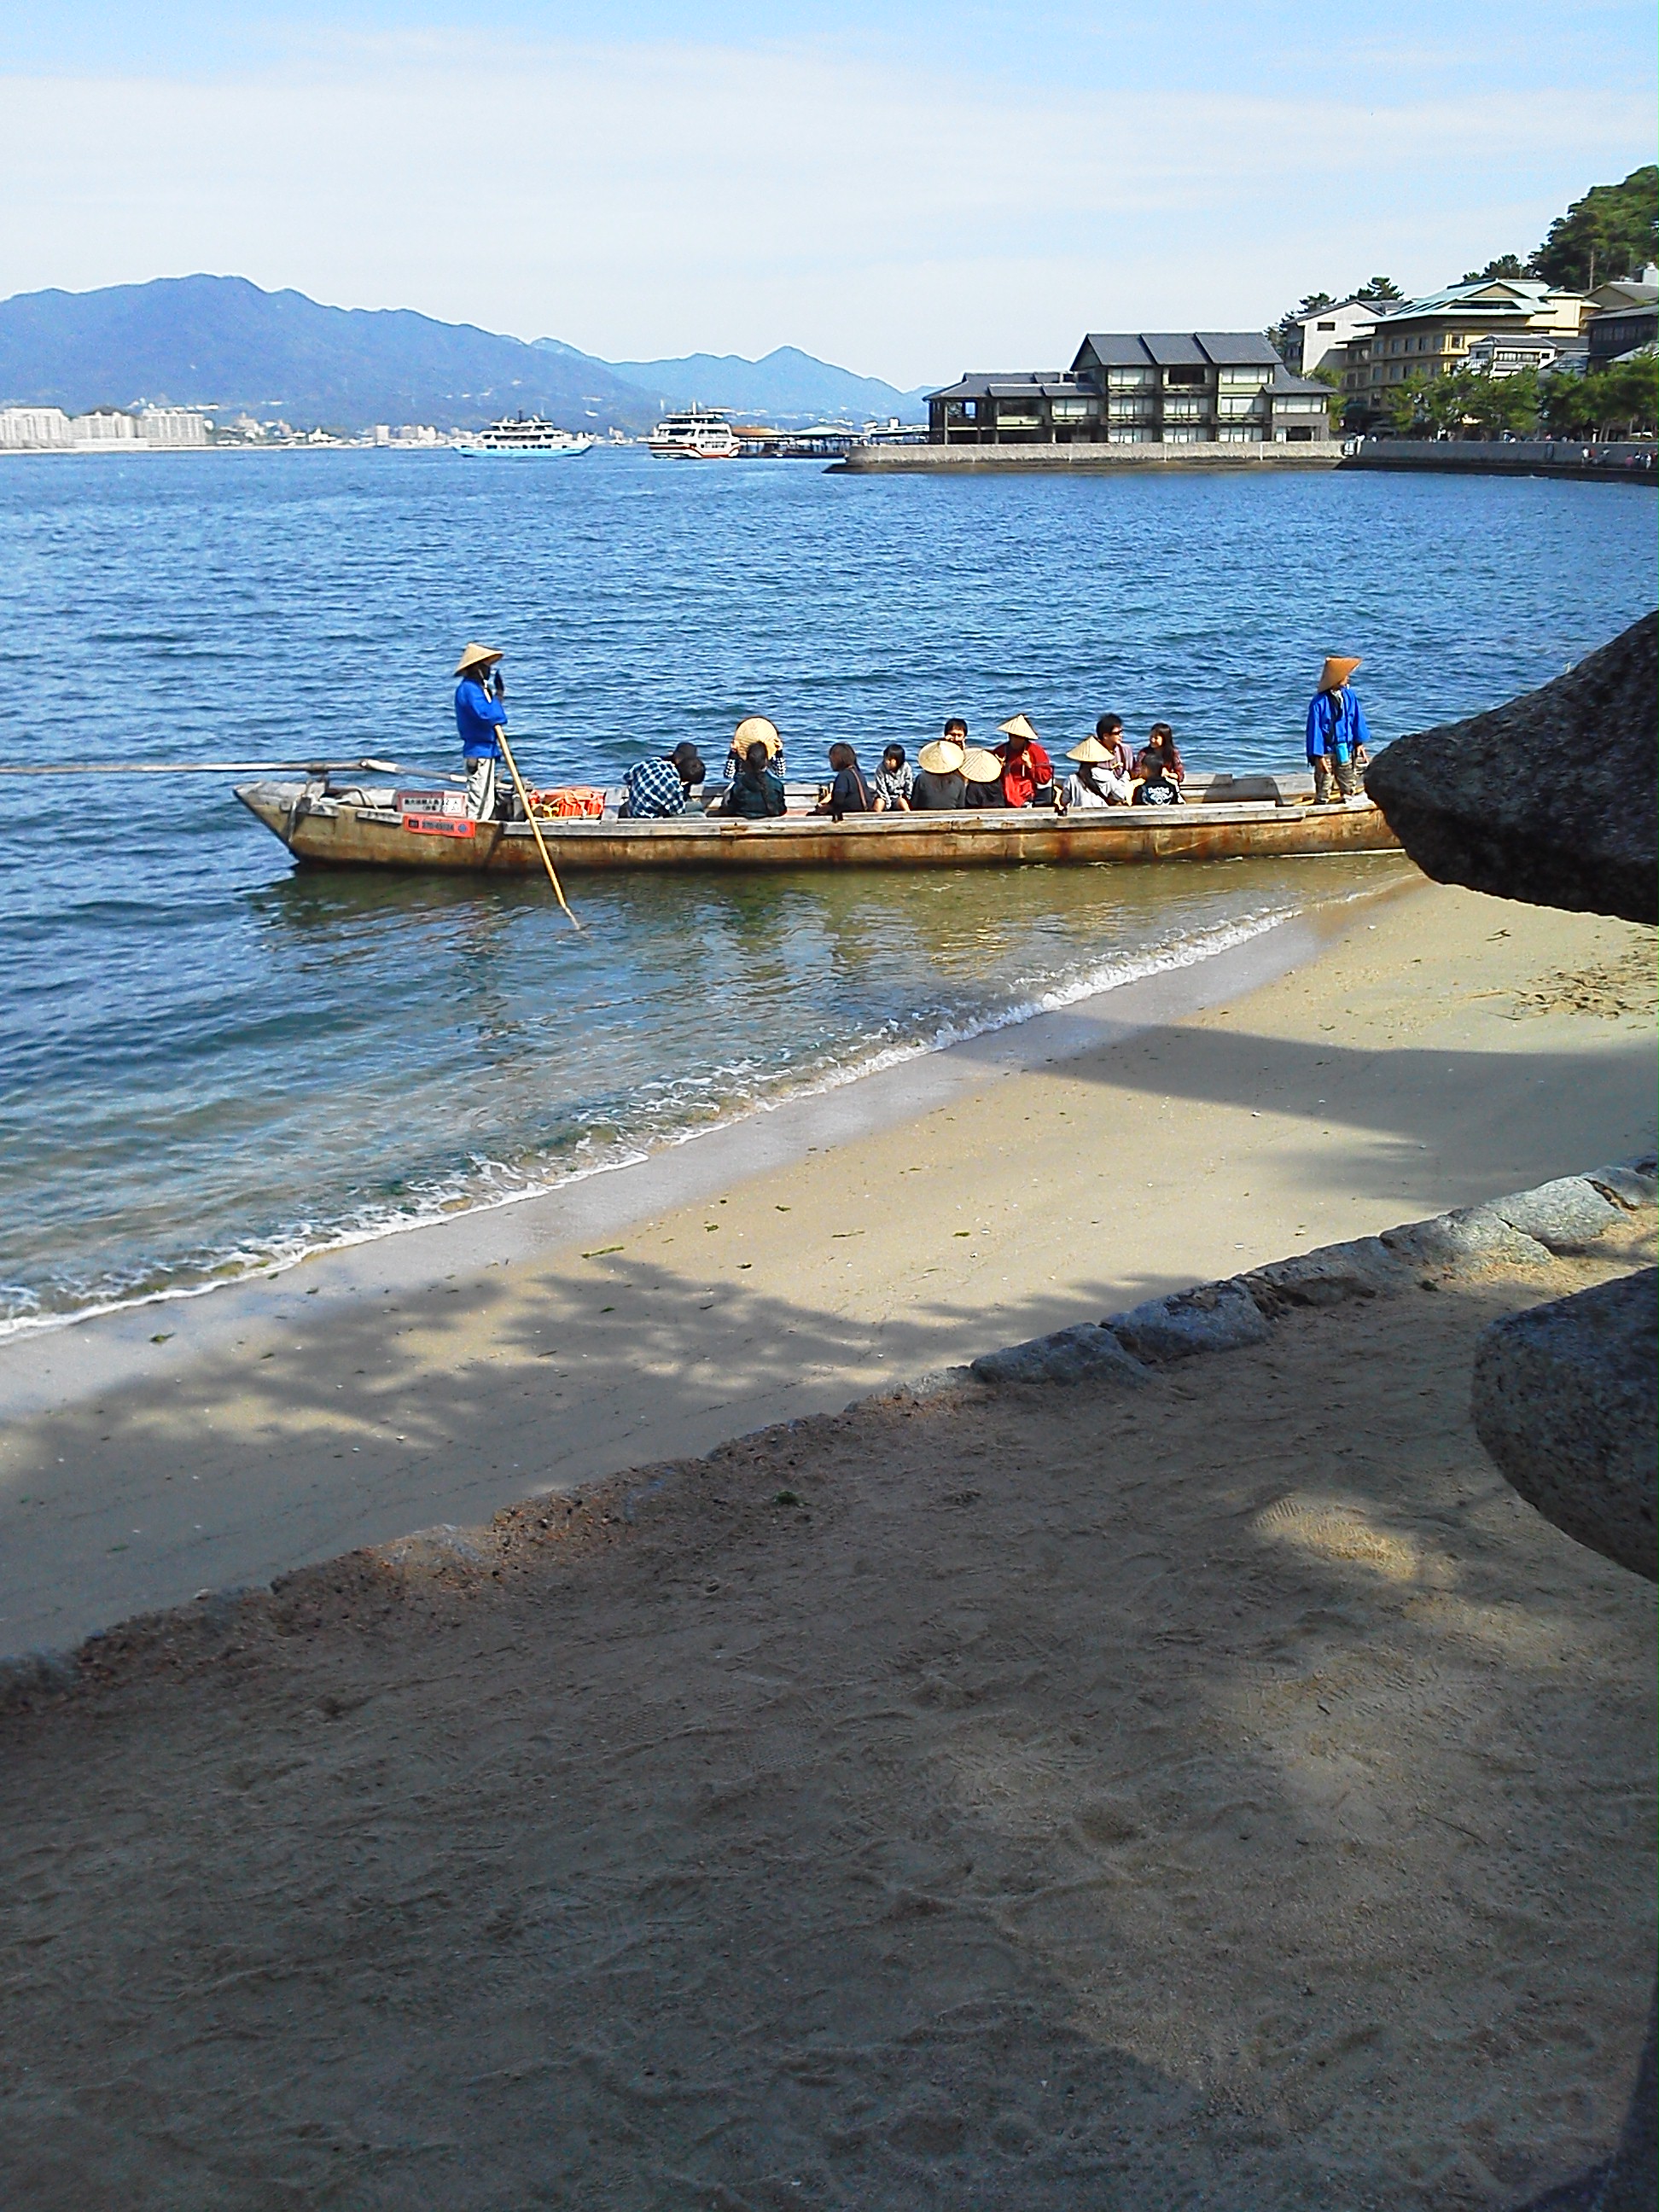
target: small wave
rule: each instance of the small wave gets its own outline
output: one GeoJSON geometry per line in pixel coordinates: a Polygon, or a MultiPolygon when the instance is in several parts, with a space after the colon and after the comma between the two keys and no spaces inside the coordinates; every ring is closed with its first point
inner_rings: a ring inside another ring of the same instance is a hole
{"type": "MultiPolygon", "coordinates": [[[[484,1155],[473,1155],[466,1170],[434,1180],[409,1203],[364,1208],[349,1220],[329,1225],[298,1222],[254,1248],[245,1245],[201,1254],[120,1284],[87,1290],[73,1305],[43,1311],[39,1292],[23,1285],[0,1285],[0,1298],[13,1306],[0,1325],[0,1340],[70,1326],[106,1315],[206,1296],[235,1284],[272,1279],[318,1255],[345,1250],[465,1215],[501,1210],[638,1164],[647,1158],[793,1103],[842,1089],[889,1069],[1066,1008],[1156,975],[1189,968],[1252,940],[1305,911],[1304,902],[1287,900],[1147,954],[1115,957],[975,1018],[941,1021],[924,1034],[863,1049],[842,1064],[804,1074],[796,1067],[742,1072],[753,1087],[735,1108],[722,1109],[705,1100],[706,1118],[617,1138],[580,1164],[540,1175],[484,1155]]],[[[576,1141],[577,1152],[592,1145],[590,1134],[576,1141]]],[[[683,1091],[678,1102],[683,1114],[689,1103],[683,1091]]]]}

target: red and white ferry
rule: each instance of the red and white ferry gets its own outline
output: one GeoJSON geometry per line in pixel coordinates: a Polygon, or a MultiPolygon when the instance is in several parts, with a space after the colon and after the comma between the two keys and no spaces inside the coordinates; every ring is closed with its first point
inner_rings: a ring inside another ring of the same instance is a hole
{"type": "Polygon", "coordinates": [[[694,403],[690,407],[668,414],[656,426],[648,441],[648,449],[654,457],[706,460],[732,459],[738,456],[743,447],[725,410],[702,407],[694,403]]]}

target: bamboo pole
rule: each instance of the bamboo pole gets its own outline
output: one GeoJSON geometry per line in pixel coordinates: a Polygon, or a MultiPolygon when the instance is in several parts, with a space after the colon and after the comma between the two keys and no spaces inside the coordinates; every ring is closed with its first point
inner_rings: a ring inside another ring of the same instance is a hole
{"type": "Polygon", "coordinates": [[[524,782],[507,739],[504,726],[497,726],[497,740],[507,765],[520,803],[523,806],[550,882],[558,902],[574,928],[580,930],[582,927],[568,905],[524,782]]]}
{"type": "Polygon", "coordinates": [[[98,761],[0,764],[0,776],[84,775],[213,774],[309,774],[318,769],[398,775],[407,772],[400,764],[379,758],[362,758],[349,761],[308,762],[117,762],[98,761]]]}

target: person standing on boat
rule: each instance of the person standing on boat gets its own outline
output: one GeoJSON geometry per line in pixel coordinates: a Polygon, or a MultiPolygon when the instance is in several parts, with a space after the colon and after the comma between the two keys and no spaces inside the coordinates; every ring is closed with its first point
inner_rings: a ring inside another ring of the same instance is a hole
{"type": "Polygon", "coordinates": [[[1316,805],[1331,803],[1334,781],[1337,804],[1359,794],[1358,770],[1369,763],[1369,732],[1360,701],[1349,688],[1349,679],[1362,664],[1358,657],[1329,656],[1325,659],[1319,686],[1309,706],[1306,726],[1306,753],[1313,769],[1316,805]]]}
{"type": "Polygon", "coordinates": [[[454,696],[454,708],[466,775],[468,812],[476,820],[494,818],[496,765],[501,759],[498,732],[507,719],[504,702],[504,683],[499,671],[502,653],[477,643],[467,644],[454,671],[459,680],[454,696]]]}

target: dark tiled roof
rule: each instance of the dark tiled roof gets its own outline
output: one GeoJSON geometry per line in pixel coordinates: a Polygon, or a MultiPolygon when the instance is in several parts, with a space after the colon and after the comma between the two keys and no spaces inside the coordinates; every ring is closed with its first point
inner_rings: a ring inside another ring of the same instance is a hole
{"type": "Polygon", "coordinates": [[[1132,334],[1090,332],[1086,334],[1073,367],[1074,372],[1086,350],[1091,349],[1102,365],[1146,368],[1151,358],[1139,337],[1132,334]]]}
{"type": "Polygon", "coordinates": [[[1220,332],[1201,331],[1195,333],[1196,342],[1216,365],[1273,365],[1279,359],[1266,336],[1259,332],[1220,332]]]}
{"type": "Polygon", "coordinates": [[[1272,396],[1280,396],[1298,393],[1316,393],[1328,397],[1333,388],[1318,379],[1303,377],[1293,373],[1275,357],[1275,373],[1269,381],[1267,388],[1272,396]]]}
{"type": "Polygon", "coordinates": [[[1194,335],[1183,333],[1144,333],[1140,341],[1152,360],[1160,366],[1208,366],[1207,357],[1194,335]]]}

